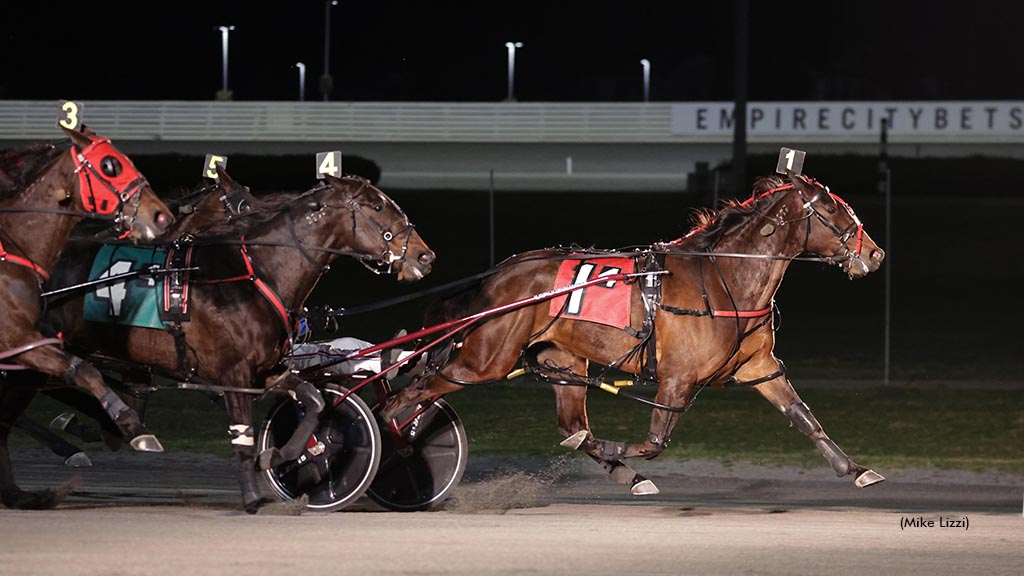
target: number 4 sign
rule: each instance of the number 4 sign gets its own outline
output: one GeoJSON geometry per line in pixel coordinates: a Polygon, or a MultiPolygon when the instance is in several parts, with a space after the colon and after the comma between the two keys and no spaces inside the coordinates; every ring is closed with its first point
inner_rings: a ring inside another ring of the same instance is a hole
{"type": "Polygon", "coordinates": [[[340,151],[325,152],[317,153],[316,158],[316,179],[323,179],[325,175],[330,175],[334,177],[341,177],[342,173],[342,156],[340,151]]]}
{"type": "Polygon", "coordinates": [[[782,147],[780,153],[776,171],[779,174],[786,174],[787,170],[791,171],[796,174],[801,174],[806,153],[803,151],[782,147]]]}

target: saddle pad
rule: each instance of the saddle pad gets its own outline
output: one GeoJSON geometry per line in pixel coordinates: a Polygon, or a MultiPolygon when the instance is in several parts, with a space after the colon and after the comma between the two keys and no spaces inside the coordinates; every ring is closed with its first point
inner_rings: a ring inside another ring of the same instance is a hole
{"type": "MultiPolygon", "coordinates": [[[[613,280],[608,282],[595,284],[552,299],[549,308],[549,315],[604,324],[618,328],[630,327],[631,287],[620,280],[613,280]]],[[[553,288],[556,289],[575,284],[597,279],[598,277],[622,273],[634,273],[634,259],[617,257],[615,258],[598,258],[582,260],[564,260],[560,265],[553,288]]]]}
{"type": "MultiPolygon", "coordinates": [[[[163,280],[148,276],[139,276],[113,284],[103,285],[85,295],[84,316],[85,320],[150,328],[164,328],[159,312],[163,304],[163,280]]],[[[154,248],[140,248],[118,245],[104,245],[95,258],[89,275],[90,281],[148,268],[155,265],[163,269],[167,256],[165,250],[154,248]]]]}

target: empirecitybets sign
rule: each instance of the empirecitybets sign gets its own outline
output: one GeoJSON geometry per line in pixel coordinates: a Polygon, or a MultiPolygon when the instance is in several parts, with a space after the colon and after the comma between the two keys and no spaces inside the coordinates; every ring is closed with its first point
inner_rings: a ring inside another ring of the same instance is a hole
{"type": "MultiPolygon", "coordinates": [[[[888,121],[888,129],[892,135],[967,136],[1024,136],[1024,101],[856,101],[821,101],[817,102],[751,102],[747,104],[747,131],[752,136],[766,136],[804,134],[810,136],[867,135],[878,136],[883,120],[888,121]]],[[[731,134],[736,126],[733,102],[672,103],[672,133],[700,135],[731,134]]]]}

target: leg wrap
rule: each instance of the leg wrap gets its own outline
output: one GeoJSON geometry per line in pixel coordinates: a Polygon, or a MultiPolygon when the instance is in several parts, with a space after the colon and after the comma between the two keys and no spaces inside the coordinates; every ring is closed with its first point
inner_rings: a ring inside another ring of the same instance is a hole
{"type": "Polygon", "coordinates": [[[671,438],[663,437],[653,433],[648,433],[648,442],[662,450],[666,448],[671,438]]]}
{"type": "Polygon", "coordinates": [[[800,431],[809,436],[822,430],[821,426],[812,414],[806,404],[802,403],[793,403],[786,411],[786,415],[800,431]]]}
{"type": "Polygon", "coordinates": [[[837,475],[841,477],[849,473],[851,469],[851,463],[849,458],[824,432],[819,423],[804,403],[794,403],[786,410],[786,415],[798,429],[813,440],[817,449],[833,468],[837,475]]]}
{"type": "Polygon", "coordinates": [[[832,466],[837,476],[841,477],[849,473],[851,468],[851,463],[849,458],[830,438],[827,437],[815,440],[815,445],[819,451],[832,466]]]}
{"type": "Polygon", "coordinates": [[[83,363],[83,359],[76,356],[71,356],[68,367],[65,372],[63,377],[66,383],[70,385],[74,385],[74,382],[79,366],[83,363]]]}
{"type": "Polygon", "coordinates": [[[307,381],[302,381],[299,385],[295,387],[296,397],[304,406],[307,412],[315,414],[321,413],[325,406],[325,402],[322,395],[312,384],[307,381]]]}
{"type": "Polygon", "coordinates": [[[254,437],[252,427],[243,424],[229,425],[229,435],[231,438],[231,444],[234,446],[254,446],[254,437]]]}
{"type": "Polygon", "coordinates": [[[126,412],[130,411],[130,409],[117,394],[112,391],[107,391],[100,399],[101,405],[114,422],[118,422],[119,417],[126,412]]]}
{"type": "Polygon", "coordinates": [[[621,459],[624,455],[626,451],[626,444],[622,442],[609,441],[605,440],[599,440],[603,461],[615,461],[621,459]]]}

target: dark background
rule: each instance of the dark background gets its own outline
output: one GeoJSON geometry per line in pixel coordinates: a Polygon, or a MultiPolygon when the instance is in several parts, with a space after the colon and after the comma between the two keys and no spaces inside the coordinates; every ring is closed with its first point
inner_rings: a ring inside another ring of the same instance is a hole
{"type": "MultiPolygon", "coordinates": [[[[878,191],[877,157],[808,157],[805,170],[848,200],[889,256],[881,271],[855,283],[819,264],[794,263],[778,295],[783,317],[777,352],[789,365],[795,383],[802,377],[879,379],[882,370],[885,270],[892,272],[893,374],[904,381],[960,379],[1020,381],[1024,371],[1019,335],[1019,289],[1024,271],[1018,260],[1021,162],[988,158],[932,159],[892,158],[893,234],[887,238],[883,197],[878,191]]],[[[344,0],[330,9],[333,100],[443,101],[500,101],[506,97],[506,40],[526,43],[517,53],[516,96],[519,101],[640,101],[642,93],[641,57],[652,61],[651,98],[656,101],[733,100],[736,35],[736,2],[413,2],[344,0]]],[[[215,26],[231,24],[229,85],[236,100],[297,100],[296,60],[307,63],[306,100],[321,100],[317,86],[323,70],[324,1],[301,0],[287,3],[229,2],[120,3],[6,2],[0,9],[4,74],[0,75],[0,98],[40,100],[211,100],[221,85],[221,37],[215,26]]],[[[865,2],[749,2],[749,100],[1020,100],[1024,94],[1024,76],[1016,67],[1024,6],[1018,3],[865,2]]],[[[525,193],[497,189],[493,194],[497,260],[528,249],[572,243],[612,248],[672,239],[686,232],[691,210],[712,205],[706,192],[642,193],[525,193]]],[[[397,285],[392,278],[373,276],[352,261],[339,261],[311,298],[311,305],[356,306],[433,287],[489,267],[489,191],[389,190],[440,257],[432,275],[416,285],[397,285]]],[[[309,182],[307,158],[248,158],[236,155],[231,158],[232,175],[258,192],[309,182]]],[[[380,342],[403,327],[418,328],[420,300],[376,313],[345,318],[341,332],[380,342]]],[[[142,156],[134,160],[159,190],[194,187],[200,158],[142,156]]],[[[749,157],[747,176],[772,173],[776,158],[749,157]]],[[[374,177],[373,160],[346,157],[346,170],[374,177]]]]}
{"type": "MultiPolygon", "coordinates": [[[[641,57],[652,61],[651,100],[732,100],[736,17],[735,1],[605,1],[503,2],[343,0],[331,9],[331,64],[336,100],[499,101],[507,93],[506,40],[525,43],[516,55],[516,98],[523,101],[639,101],[642,97],[641,57]]],[[[297,60],[307,64],[307,100],[320,100],[318,86],[324,63],[324,1],[316,0],[274,2],[188,0],[163,3],[96,2],[72,3],[47,1],[4,3],[0,10],[0,52],[5,72],[0,78],[0,99],[145,100],[210,100],[221,87],[221,25],[235,25],[229,43],[229,86],[237,100],[297,100],[298,92],[297,60]]],[[[749,2],[749,96],[751,100],[878,99],[1019,99],[1024,92],[1024,77],[1011,64],[1017,59],[1024,6],[1011,2],[890,2],[886,1],[830,2],[791,0],[784,2],[749,2]]]]}

